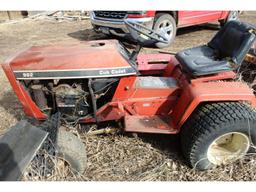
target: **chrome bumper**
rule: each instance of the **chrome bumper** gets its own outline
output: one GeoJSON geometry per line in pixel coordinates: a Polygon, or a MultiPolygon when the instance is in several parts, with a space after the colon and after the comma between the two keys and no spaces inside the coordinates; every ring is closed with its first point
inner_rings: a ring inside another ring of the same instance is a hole
{"type": "MultiPolygon", "coordinates": [[[[92,12],[90,12],[90,19],[93,26],[97,27],[96,30],[107,34],[111,33],[111,34],[119,36],[124,36],[124,35],[129,33],[129,31],[126,26],[123,20],[117,19],[112,19],[96,17],[94,13],[92,12]]],[[[144,18],[127,18],[126,20],[133,22],[139,23],[144,25],[150,28],[152,28],[154,19],[154,17],[148,17],[144,18]]]]}

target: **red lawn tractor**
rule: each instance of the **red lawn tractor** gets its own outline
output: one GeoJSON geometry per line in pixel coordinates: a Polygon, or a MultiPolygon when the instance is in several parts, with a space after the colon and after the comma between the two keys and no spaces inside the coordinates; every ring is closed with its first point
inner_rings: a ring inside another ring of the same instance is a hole
{"type": "MultiPolygon", "coordinates": [[[[181,143],[184,156],[190,166],[200,170],[205,170],[223,164],[231,163],[244,156],[256,141],[256,99],[254,93],[245,82],[235,80],[236,72],[251,50],[252,45],[256,38],[255,27],[249,24],[236,21],[228,22],[213,38],[208,44],[180,51],[176,55],[166,54],[139,54],[142,47],[157,42],[168,43],[168,38],[140,24],[126,21],[126,25],[138,43],[134,51],[129,51],[119,42],[115,40],[101,40],[59,45],[35,46],[19,53],[4,63],[3,68],[14,90],[24,109],[25,115],[38,120],[43,121],[58,113],[62,121],[69,125],[98,123],[109,121],[120,121],[124,131],[129,132],[167,134],[176,134],[181,133],[181,143]]],[[[79,155],[80,148],[75,148],[73,155],[67,156],[72,164],[79,155]]],[[[80,164],[76,170],[83,171],[84,166],[80,164]]],[[[252,53],[250,59],[255,59],[252,53]]]]}

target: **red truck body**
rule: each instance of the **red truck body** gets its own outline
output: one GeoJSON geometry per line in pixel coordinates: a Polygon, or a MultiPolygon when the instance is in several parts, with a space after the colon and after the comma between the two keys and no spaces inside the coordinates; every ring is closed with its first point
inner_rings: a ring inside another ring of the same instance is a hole
{"type": "MultiPolygon", "coordinates": [[[[176,11],[172,12],[174,13],[176,17],[177,27],[183,27],[201,24],[211,22],[222,20],[226,19],[228,17],[229,13],[229,11],[176,11]]],[[[128,14],[127,18],[140,18],[151,17],[155,17],[157,13],[161,12],[163,11],[146,11],[145,14],[128,14]]]]}
{"type": "Polygon", "coordinates": [[[131,22],[138,23],[142,24],[148,28],[153,29],[165,35],[169,39],[169,43],[164,45],[160,43],[156,44],[156,47],[161,48],[168,46],[172,43],[176,35],[176,32],[178,28],[202,24],[212,22],[219,22],[223,26],[227,21],[234,20],[238,19],[239,11],[165,11],[157,11],[151,10],[149,11],[91,11],[90,16],[92,25],[95,31],[103,33],[107,35],[113,35],[133,40],[130,35],[129,31],[126,26],[124,22],[126,20],[131,22]]]}

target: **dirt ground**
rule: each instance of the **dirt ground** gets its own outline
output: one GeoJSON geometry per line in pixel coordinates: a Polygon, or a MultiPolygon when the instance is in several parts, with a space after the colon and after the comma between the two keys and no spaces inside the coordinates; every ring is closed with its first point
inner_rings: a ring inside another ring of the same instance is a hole
{"type": "MultiPolygon", "coordinates": [[[[185,165],[180,150],[178,136],[154,135],[143,134],[138,136],[122,134],[117,135],[82,137],[88,152],[88,167],[84,175],[78,178],[75,177],[59,176],[48,180],[61,180],[126,181],[148,181],[152,180],[171,181],[189,181],[194,180],[198,181],[213,180],[227,180],[231,181],[238,180],[256,180],[256,157],[250,155],[233,165],[227,166],[204,172],[200,172],[192,170],[185,165]]],[[[0,24],[0,63],[16,52],[33,45],[52,44],[67,41],[82,41],[107,38],[103,35],[94,33],[88,20],[76,21],[58,21],[47,19],[26,19],[18,22],[0,24]]],[[[6,129],[24,117],[23,111],[21,106],[13,92],[1,68],[0,71],[0,135],[4,133],[6,129]]],[[[163,50],[170,51],[176,51],[208,42],[211,38],[218,30],[218,25],[211,24],[202,26],[191,27],[178,30],[178,34],[173,44],[163,50]]],[[[256,24],[256,12],[243,12],[241,20],[256,24]]],[[[146,48],[143,52],[156,52],[159,50],[146,48]]],[[[37,178],[38,180],[47,178],[37,178]]]]}

